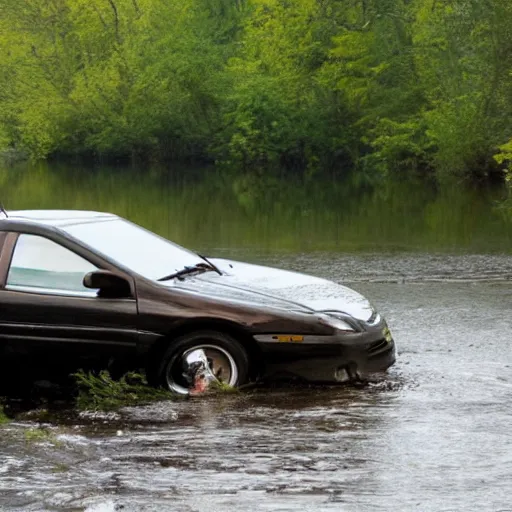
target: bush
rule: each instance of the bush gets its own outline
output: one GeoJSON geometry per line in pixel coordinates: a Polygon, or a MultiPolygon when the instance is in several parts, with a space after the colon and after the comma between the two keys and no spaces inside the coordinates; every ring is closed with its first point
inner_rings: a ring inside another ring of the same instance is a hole
{"type": "Polygon", "coordinates": [[[132,372],[125,374],[120,380],[114,380],[106,370],[96,374],[89,372],[80,371],[74,374],[78,387],[78,396],[76,402],[79,409],[86,410],[113,410],[125,406],[142,404],[158,400],[169,400],[172,396],[170,392],[162,389],[154,388],[148,385],[147,381],[144,375],[138,373],[132,372]]]}

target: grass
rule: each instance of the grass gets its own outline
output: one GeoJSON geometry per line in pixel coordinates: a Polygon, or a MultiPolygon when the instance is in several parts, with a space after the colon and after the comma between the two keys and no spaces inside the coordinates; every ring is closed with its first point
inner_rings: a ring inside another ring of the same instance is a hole
{"type": "Polygon", "coordinates": [[[60,444],[55,435],[51,430],[45,427],[39,426],[41,427],[31,428],[25,431],[24,435],[26,443],[40,443],[44,442],[51,443],[56,446],[60,444]]]}
{"type": "Polygon", "coordinates": [[[215,381],[217,382],[212,382],[211,386],[211,390],[214,391],[222,393],[238,393],[239,389],[228,384],[220,381],[215,381]]]}
{"type": "Polygon", "coordinates": [[[4,424],[9,422],[10,420],[5,413],[3,407],[3,405],[0,405],[0,425],[4,424]]]}

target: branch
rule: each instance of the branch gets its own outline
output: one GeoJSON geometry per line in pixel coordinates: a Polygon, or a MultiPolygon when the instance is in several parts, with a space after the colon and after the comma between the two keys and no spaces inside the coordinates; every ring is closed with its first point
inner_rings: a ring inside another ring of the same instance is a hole
{"type": "Polygon", "coordinates": [[[96,5],[93,5],[93,8],[97,14],[104,28],[108,28],[108,25],[104,19],[96,5]]]}
{"type": "Polygon", "coordinates": [[[47,81],[57,92],[61,98],[69,103],[74,106],[75,102],[70,98],[68,92],[64,90],[62,82],[55,74],[46,63],[46,59],[42,58],[39,54],[35,45],[31,45],[31,53],[39,63],[39,67],[42,72],[44,77],[47,81]]]}
{"type": "Polygon", "coordinates": [[[140,18],[142,14],[142,13],[137,2],[137,0],[132,0],[132,4],[136,12],[138,18],[140,18]]]}
{"type": "Polygon", "coordinates": [[[117,42],[120,43],[119,26],[119,19],[117,7],[114,1],[115,0],[108,0],[109,3],[113,11],[114,15],[115,33],[117,42]]]}

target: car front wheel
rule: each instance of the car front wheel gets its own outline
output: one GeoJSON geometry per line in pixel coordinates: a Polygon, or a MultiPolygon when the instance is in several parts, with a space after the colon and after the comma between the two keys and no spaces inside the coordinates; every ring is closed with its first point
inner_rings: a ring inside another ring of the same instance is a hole
{"type": "Polygon", "coordinates": [[[184,395],[190,395],[199,394],[213,387],[221,387],[225,385],[232,387],[237,387],[248,382],[249,359],[246,352],[240,344],[228,334],[212,331],[203,331],[187,334],[177,339],[170,344],[162,359],[158,372],[159,382],[162,386],[177,394],[184,395]]]}

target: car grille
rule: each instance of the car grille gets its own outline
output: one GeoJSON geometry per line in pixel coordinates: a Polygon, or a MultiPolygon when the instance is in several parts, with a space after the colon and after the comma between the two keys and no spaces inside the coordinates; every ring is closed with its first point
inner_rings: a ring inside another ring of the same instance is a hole
{"type": "Polygon", "coordinates": [[[377,341],[370,344],[367,349],[369,354],[371,355],[380,351],[384,349],[388,346],[388,342],[384,339],[382,339],[377,341]]]}

